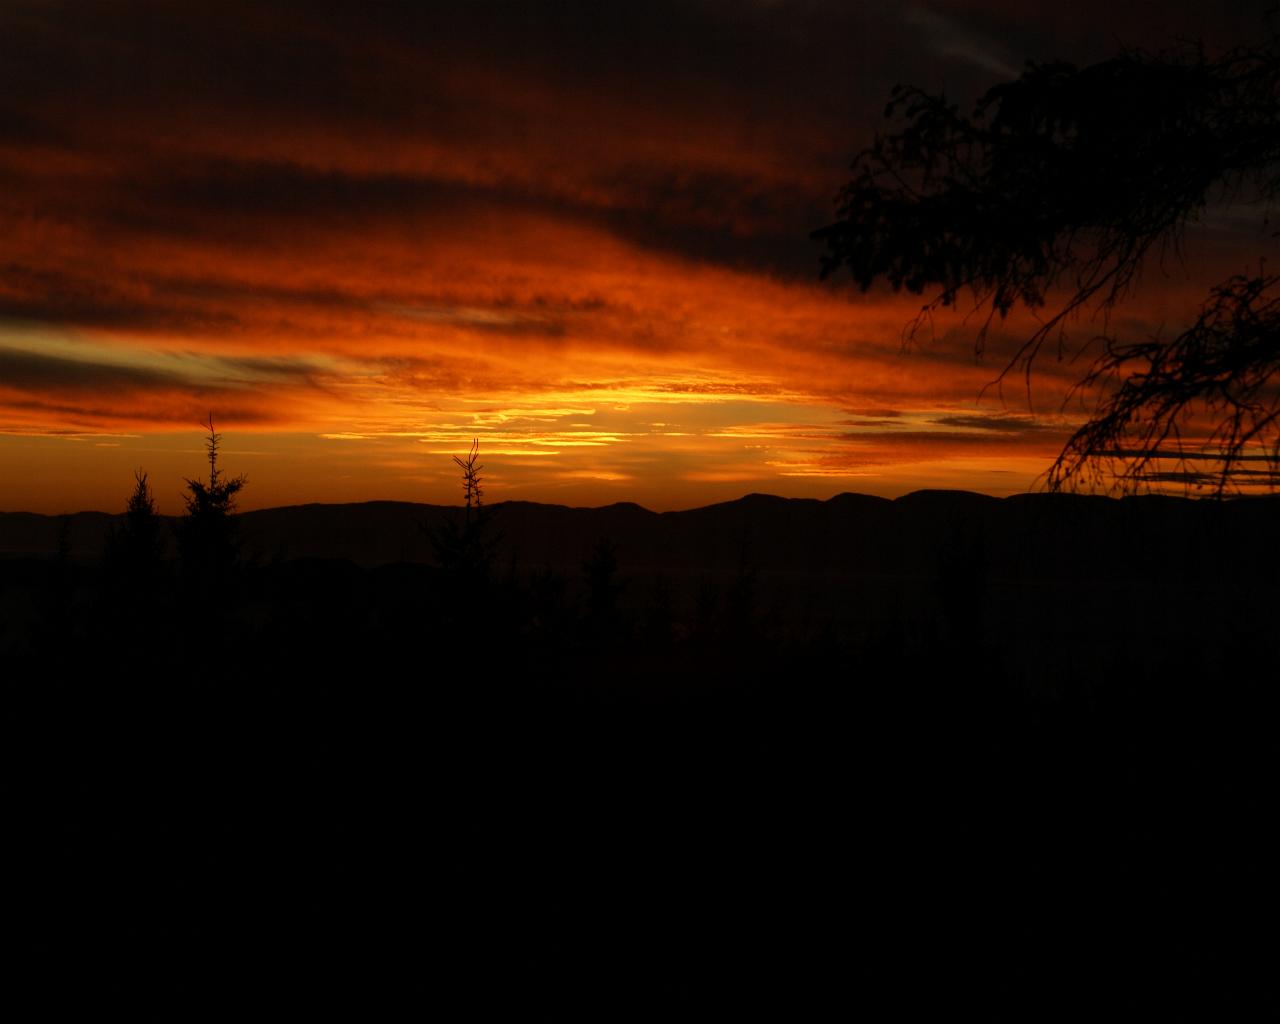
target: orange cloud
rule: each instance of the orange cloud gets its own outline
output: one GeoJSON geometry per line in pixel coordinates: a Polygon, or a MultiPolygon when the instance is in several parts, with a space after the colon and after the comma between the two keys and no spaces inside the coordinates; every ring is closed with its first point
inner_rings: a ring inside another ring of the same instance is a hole
{"type": "MultiPolygon", "coordinates": [[[[887,494],[934,483],[1016,491],[1031,484],[1086,409],[1062,401],[1081,366],[1041,360],[1031,399],[1009,378],[1003,402],[988,386],[1033,321],[1013,321],[994,332],[986,361],[974,360],[972,324],[950,311],[904,345],[918,301],[820,283],[809,231],[823,222],[857,140],[854,118],[876,107],[902,68],[868,53],[858,91],[829,59],[832,28],[900,32],[895,20],[858,12],[696,9],[674,4],[661,32],[633,13],[588,30],[572,17],[513,28],[474,12],[384,12],[387,24],[353,11],[304,24],[267,4],[145,8],[147,29],[91,8],[74,34],[34,8],[0,34],[0,60],[10,86],[0,117],[0,457],[5,507],[57,508],[71,484],[39,484],[24,470],[37,450],[49,470],[107,482],[107,471],[86,473],[82,439],[129,434],[99,456],[127,484],[131,465],[156,460],[172,474],[211,412],[255,463],[248,503],[367,497],[454,500],[451,454],[479,437],[490,476],[489,496],[589,502],[626,496],[661,509],[735,496],[745,490],[821,495],[848,488],[887,494]],[[778,49],[784,26],[795,52],[778,49]]],[[[1199,289],[1184,281],[1158,281],[1122,329],[1138,334],[1185,317],[1199,289]]],[[[108,489],[92,501],[119,504],[108,489]]]]}

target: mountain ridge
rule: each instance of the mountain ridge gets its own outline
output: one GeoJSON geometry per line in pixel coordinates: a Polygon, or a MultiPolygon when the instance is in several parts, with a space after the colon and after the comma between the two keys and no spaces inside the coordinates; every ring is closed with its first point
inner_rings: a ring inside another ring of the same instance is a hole
{"type": "MultiPolygon", "coordinates": [[[[1280,494],[1216,502],[1166,495],[1112,496],[1030,493],[999,498],[970,491],[930,489],[890,499],[846,491],[827,499],[789,498],[759,493],[692,509],[655,512],[630,501],[588,508],[522,500],[487,504],[502,564],[576,569],[604,541],[614,546],[621,567],[704,569],[710,571],[914,572],[936,563],[939,552],[981,543],[992,568],[1033,555],[1039,572],[1065,560],[1101,567],[1126,557],[1125,548],[1160,551],[1193,562],[1216,557],[1215,546],[1247,544],[1267,563],[1266,540],[1280,516],[1280,494]]],[[[385,500],[347,503],[305,503],[237,513],[246,555],[264,561],[298,558],[343,558],[365,566],[402,562],[434,562],[430,529],[462,511],[460,507],[385,500]]],[[[98,510],[59,515],[0,511],[0,557],[47,558],[60,554],[85,563],[99,559],[108,529],[120,516],[98,510]]],[[[171,542],[181,517],[164,516],[171,542]]]]}

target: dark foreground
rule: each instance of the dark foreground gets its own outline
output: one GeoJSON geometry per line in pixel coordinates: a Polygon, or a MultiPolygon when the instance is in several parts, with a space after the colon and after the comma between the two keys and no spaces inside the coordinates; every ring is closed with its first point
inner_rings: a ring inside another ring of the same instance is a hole
{"type": "Polygon", "coordinates": [[[63,558],[0,561],[6,706],[21,867],[11,869],[25,964],[50,1018],[74,1001],[147,1019],[418,1014],[673,1012],[686,1007],[909,1019],[925,1008],[1017,1020],[1118,1013],[1174,1019],[1235,1018],[1278,1006],[1274,978],[1277,589],[1274,505],[1202,519],[1171,553],[1166,509],[1120,540],[1052,515],[1026,528],[1011,556],[990,505],[924,516],[914,563],[797,580],[759,556],[720,571],[628,564],[623,540],[601,549],[584,525],[585,565],[502,564],[502,556],[373,566],[342,559],[259,559],[203,578],[166,561],[139,572],[63,558]]]}

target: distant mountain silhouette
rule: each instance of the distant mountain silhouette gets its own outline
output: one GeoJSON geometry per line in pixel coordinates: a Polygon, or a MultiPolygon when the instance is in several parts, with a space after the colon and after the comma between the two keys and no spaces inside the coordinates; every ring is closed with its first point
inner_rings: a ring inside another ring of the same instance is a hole
{"type": "MultiPolygon", "coordinates": [[[[700,608],[733,601],[789,633],[834,629],[842,636],[875,636],[902,629],[918,640],[934,634],[1000,649],[1005,672],[1050,688],[1104,671],[1115,659],[1159,657],[1163,647],[1149,643],[1181,620],[1226,637],[1266,633],[1269,611],[1279,605],[1280,551],[1274,543],[1280,496],[1211,502],[1160,496],[1116,498],[1034,493],[1001,499],[968,492],[928,490],[893,500],[845,493],[825,501],[758,495],[687,511],[655,513],[629,502],[588,509],[516,501],[490,505],[498,543],[491,566],[500,577],[532,582],[537,575],[563,581],[571,600],[584,600],[583,568],[605,542],[616,554],[619,611],[636,619],[651,615],[656,594],[679,620],[697,622],[700,608]]],[[[245,555],[257,565],[316,576],[317,593],[347,577],[340,564],[367,571],[432,565],[431,528],[458,508],[380,501],[345,505],[313,504],[247,512],[237,516],[245,555]]],[[[56,559],[59,551],[87,567],[101,557],[105,533],[116,517],[90,511],[64,517],[0,513],[0,592],[19,585],[19,561],[56,559]]]]}
{"type": "MultiPolygon", "coordinates": [[[[1167,571],[1177,574],[1209,558],[1217,575],[1275,570],[1278,552],[1268,538],[1280,512],[1280,495],[1218,503],[1163,496],[1143,496],[1120,499],[1072,495],[1026,494],[1000,499],[965,491],[923,490],[893,500],[845,492],[826,501],[757,494],[692,510],[655,513],[631,502],[586,509],[511,500],[488,506],[502,523],[497,562],[576,570],[604,538],[615,543],[621,570],[732,573],[746,566],[765,573],[855,576],[933,572],[938,552],[967,531],[986,537],[988,569],[997,576],[1126,576],[1127,554],[1140,541],[1146,558],[1152,549],[1168,556],[1167,571]],[[1220,538],[1230,549],[1216,548],[1220,538]]],[[[345,559],[362,566],[434,561],[431,545],[420,526],[451,513],[447,507],[404,502],[374,501],[354,504],[309,504],[245,512],[237,515],[247,554],[266,561],[302,558],[345,559]]],[[[0,558],[55,556],[64,530],[72,560],[97,561],[108,528],[117,517],[96,511],[57,516],[0,512],[0,558]]]]}

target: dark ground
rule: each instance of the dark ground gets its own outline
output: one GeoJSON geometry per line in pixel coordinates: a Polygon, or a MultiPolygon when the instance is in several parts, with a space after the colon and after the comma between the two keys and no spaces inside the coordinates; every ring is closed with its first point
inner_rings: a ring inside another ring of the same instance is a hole
{"type": "Polygon", "coordinates": [[[1252,1016],[1262,1004],[1274,1011],[1276,648],[1280,594],[1274,498],[1217,504],[1158,499],[991,499],[934,492],[888,502],[848,495],[823,503],[760,498],[660,517],[629,505],[594,511],[498,505],[477,547],[455,539],[428,565],[446,513],[417,506],[307,507],[242,515],[240,563],[203,576],[166,556],[145,567],[96,558],[91,521],[39,522],[0,516],[0,635],[20,867],[12,870],[24,964],[52,1018],[73,1002],[126,1007],[135,1019],[430,1013],[444,1007],[550,1013],[749,1009],[907,1019],[938,1008],[992,1020],[1118,1014],[1179,1019],[1252,1016]]]}

